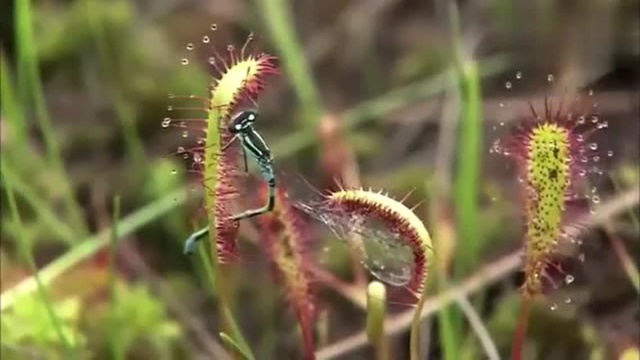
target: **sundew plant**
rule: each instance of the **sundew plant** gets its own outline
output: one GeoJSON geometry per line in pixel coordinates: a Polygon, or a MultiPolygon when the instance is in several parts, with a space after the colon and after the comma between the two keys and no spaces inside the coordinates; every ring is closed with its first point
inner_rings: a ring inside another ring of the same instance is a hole
{"type": "Polygon", "coordinates": [[[564,273],[559,263],[560,253],[559,249],[563,242],[580,243],[573,230],[580,227],[586,215],[590,213],[590,198],[599,203],[598,193],[586,191],[590,188],[588,175],[601,173],[597,165],[601,158],[597,143],[591,138],[595,131],[609,127],[607,122],[594,113],[591,104],[587,104],[578,97],[567,102],[562,99],[556,101],[546,98],[538,109],[530,102],[529,107],[530,113],[519,123],[515,125],[507,140],[494,142],[493,150],[514,160],[517,165],[525,224],[524,247],[524,281],[522,288],[523,303],[520,326],[514,344],[514,358],[520,358],[523,344],[530,299],[558,288],[557,274],[566,275],[567,282],[572,282],[573,275],[564,273]]]}

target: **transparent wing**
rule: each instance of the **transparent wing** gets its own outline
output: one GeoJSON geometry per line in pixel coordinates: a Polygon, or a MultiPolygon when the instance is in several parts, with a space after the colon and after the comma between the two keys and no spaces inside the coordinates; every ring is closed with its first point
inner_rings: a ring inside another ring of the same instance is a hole
{"type": "Polygon", "coordinates": [[[404,286],[411,280],[414,268],[414,257],[411,248],[402,242],[402,239],[387,226],[381,222],[371,218],[353,214],[329,212],[324,212],[321,208],[304,204],[295,204],[300,209],[327,226],[338,238],[355,245],[362,251],[363,259],[363,264],[371,274],[381,281],[390,285],[397,286],[404,286]]]}
{"type": "Polygon", "coordinates": [[[363,251],[363,262],[365,267],[379,280],[393,286],[402,286],[408,284],[412,277],[414,266],[414,257],[412,249],[403,243],[399,236],[383,225],[369,219],[361,219],[360,223],[353,227],[353,236],[345,241],[360,241],[363,251]]]}

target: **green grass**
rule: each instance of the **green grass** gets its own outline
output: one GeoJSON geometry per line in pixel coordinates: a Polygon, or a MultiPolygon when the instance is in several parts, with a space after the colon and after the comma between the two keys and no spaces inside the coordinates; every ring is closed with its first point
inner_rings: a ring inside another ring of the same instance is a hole
{"type": "Polygon", "coordinates": [[[12,187],[12,181],[5,176],[5,162],[1,161],[0,166],[2,174],[3,184],[11,213],[18,228],[18,246],[21,253],[26,260],[29,267],[32,272],[38,294],[42,302],[46,309],[49,318],[62,344],[66,347],[70,355],[73,351],[73,346],[63,332],[61,323],[54,310],[52,302],[45,285],[42,280],[34,259],[32,245],[30,238],[24,231],[12,187]]]}
{"type": "MultiPolygon", "coordinates": [[[[110,245],[110,271],[111,307],[116,308],[118,301],[115,289],[117,280],[114,265],[114,256],[118,242],[145,226],[152,224],[187,201],[186,189],[180,189],[148,204],[120,219],[120,198],[115,199],[112,227],[92,236],[87,236],[85,222],[64,169],[62,157],[44,98],[35,50],[30,1],[25,1],[16,6],[17,40],[18,45],[17,92],[11,86],[12,73],[3,59],[2,66],[3,114],[12,120],[12,128],[20,138],[26,138],[26,117],[22,109],[33,108],[44,139],[47,161],[53,170],[63,175],[65,205],[71,217],[70,222],[47,205],[47,199],[39,195],[28,183],[20,182],[20,174],[11,167],[3,167],[2,174],[12,210],[14,220],[23,231],[14,196],[14,191],[33,212],[36,219],[44,224],[56,236],[71,246],[66,253],[37,271],[30,248],[27,255],[25,242],[19,242],[35,274],[2,294],[2,310],[8,309],[22,297],[37,291],[46,305],[52,322],[64,338],[45,289],[72,267],[110,245]]],[[[454,193],[459,214],[459,237],[465,244],[460,255],[462,269],[470,270],[480,250],[480,242],[473,237],[477,234],[477,205],[481,131],[481,106],[480,78],[501,72],[507,66],[504,57],[495,57],[481,62],[465,59],[457,52],[457,62],[453,72],[460,88],[462,109],[459,148],[458,169],[454,193]]],[[[292,156],[316,143],[317,127],[323,111],[318,90],[296,35],[292,18],[286,0],[267,0],[259,4],[265,23],[279,51],[285,73],[300,101],[303,114],[300,129],[275,141],[274,152],[279,159],[292,156]]],[[[85,0],[87,15],[105,79],[108,86],[107,93],[121,127],[127,150],[136,169],[144,176],[147,155],[135,125],[136,105],[126,100],[114,80],[120,76],[115,63],[115,51],[111,46],[99,15],[100,8],[95,0],[85,0]]],[[[342,114],[347,131],[355,131],[358,126],[413,103],[436,95],[451,86],[451,71],[447,70],[441,74],[388,92],[358,105],[342,114]]],[[[229,321],[228,333],[221,333],[221,339],[229,348],[248,359],[255,358],[228,306],[221,302],[219,310],[222,316],[229,321]]],[[[452,309],[442,311],[442,342],[446,359],[455,359],[461,342],[452,309]]],[[[212,296],[219,296],[219,271],[203,246],[199,250],[203,278],[212,296]]],[[[124,359],[127,351],[117,341],[109,342],[113,358],[124,359]]],[[[443,290],[448,279],[444,278],[439,288],[443,290]]],[[[118,331],[112,323],[110,332],[118,331]]]]}
{"type": "Polygon", "coordinates": [[[257,0],[257,4],[263,19],[278,49],[287,78],[290,79],[296,93],[301,103],[303,111],[304,126],[308,128],[315,128],[319,122],[323,111],[317,88],[305,56],[299,43],[294,27],[294,20],[290,12],[290,7],[287,0],[257,0]]]}
{"type": "Polygon", "coordinates": [[[111,318],[109,343],[113,359],[117,360],[121,360],[125,359],[126,351],[121,341],[121,337],[116,334],[119,331],[117,319],[115,315],[118,304],[118,298],[116,284],[117,280],[116,265],[115,260],[117,249],[117,244],[119,236],[118,231],[118,223],[120,215],[120,199],[117,195],[114,199],[113,204],[112,230],[110,235],[109,262],[109,284],[111,307],[111,318]]]}
{"type": "Polygon", "coordinates": [[[23,108],[30,108],[34,110],[43,139],[49,164],[54,172],[58,174],[63,178],[62,185],[65,204],[71,218],[74,227],[80,235],[88,233],[82,212],[74,197],[71,183],[65,172],[62,157],[47,107],[42,87],[36,49],[31,6],[31,1],[25,0],[16,3],[15,9],[17,56],[17,83],[19,90],[20,98],[23,108]]]}

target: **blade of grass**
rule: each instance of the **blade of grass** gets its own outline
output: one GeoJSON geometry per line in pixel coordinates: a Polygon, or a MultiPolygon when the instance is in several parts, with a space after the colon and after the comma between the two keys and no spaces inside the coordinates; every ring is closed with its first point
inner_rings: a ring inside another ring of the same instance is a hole
{"type": "Polygon", "coordinates": [[[223,332],[222,333],[221,331],[220,336],[223,342],[229,349],[233,350],[244,357],[244,359],[252,360],[254,359],[253,355],[249,352],[249,353],[245,352],[245,349],[233,340],[230,336],[223,332]]]}
{"type": "Polygon", "coordinates": [[[51,232],[69,245],[74,244],[77,238],[73,229],[67,224],[59,219],[57,215],[46,200],[42,199],[35,191],[28,186],[26,182],[20,181],[18,175],[14,173],[9,164],[5,164],[5,176],[9,178],[13,185],[13,189],[32,209],[36,215],[37,219],[46,224],[51,232]]]}
{"type": "MultiPolygon", "coordinates": [[[[83,240],[68,251],[40,270],[40,278],[43,285],[48,286],[59,276],[83,260],[87,258],[106,246],[109,242],[110,229],[106,229],[83,240]]],[[[147,224],[155,220],[186,201],[188,189],[180,189],[164,197],[145,206],[118,222],[119,233],[120,237],[118,241],[147,224]]],[[[37,280],[32,276],[22,281],[15,286],[3,292],[0,298],[0,312],[8,309],[23,296],[27,295],[37,289],[37,280]]]]}
{"type": "Polygon", "coordinates": [[[283,62],[283,66],[302,104],[304,111],[305,128],[315,129],[320,120],[322,109],[317,89],[302,49],[296,36],[293,19],[288,8],[289,4],[286,0],[258,0],[256,2],[260,9],[263,19],[277,46],[283,62]]]}
{"type": "Polygon", "coordinates": [[[0,97],[2,101],[2,114],[3,120],[6,120],[11,126],[11,134],[12,138],[17,140],[17,144],[20,144],[20,149],[16,149],[17,152],[23,150],[26,144],[27,134],[27,123],[23,112],[19,103],[18,95],[14,92],[14,86],[13,75],[5,58],[4,53],[0,57],[0,83],[0,97]]]}
{"type": "Polygon", "coordinates": [[[81,234],[87,234],[88,232],[80,207],[74,198],[73,191],[71,184],[64,169],[62,158],[48,111],[42,87],[37,60],[33,29],[33,22],[31,14],[31,0],[16,1],[15,8],[17,57],[18,86],[22,95],[22,104],[30,104],[29,108],[33,108],[44,140],[48,160],[53,170],[61,175],[62,181],[64,200],[75,229],[81,234]]]}
{"type": "MultiPolygon", "coordinates": [[[[640,234],[640,221],[637,216],[635,212],[631,209],[628,211],[628,215],[631,220],[635,230],[636,234],[640,234]]],[[[623,189],[620,182],[619,177],[614,174],[610,174],[609,177],[612,183],[614,191],[618,193],[622,191],[623,189]]],[[[637,182],[635,185],[638,186],[637,182]]]]}
{"type": "Polygon", "coordinates": [[[620,238],[615,234],[610,225],[605,228],[607,228],[608,236],[615,253],[619,260],[627,276],[637,292],[640,293],[640,273],[634,262],[632,257],[629,254],[624,244],[620,238]]]}
{"type": "MultiPolygon", "coordinates": [[[[450,165],[453,161],[456,131],[458,123],[460,102],[460,93],[459,88],[455,86],[456,74],[452,71],[450,75],[453,84],[447,92],[447,101],[441,117],[441,121],[436,164],[438,174],[434,181],[425,181],[425,188],[428,194],[432,194],[433,200],[428,207],[428,218],[435,219],[433,229],[435,243],[440,255],[436,258],[435,275],[435,287],[439,294],[448,289],[449,276],[449,265],[452,261],[453,253],[444,249],[455,247],[458,240],[458,234],[451,237],[445,226],[444,213],[446,204],[450,203],[451,181],[450,165]]],[[[438,313],[438,323],[441,344],[446,357],[456,345],[457,340],[455,323],[456,309],[451,306],[443,306],[438,313]]]]}
{"type": "Polygon", "coordinates": [[[127,148],[133,159],[134,163],[137,167],[146,165],[144,147],[136,128],[134,112],[132,104],[123,97],[116,81],[119,77],[117,73],[117,68],[111,59],[115,59],[108,42],[103,22],[104,17],[99,15],[101,7],[99,3],[94,0],[85,0],[86,14],[89,19],[90,30],[95,41],[100,59],[101,64],[105,71],[105,79],[114,105],[116,116],[120,123],[127,148]]]}
{"type": "Polygon", "coordinates": [[[467,298],[459,293],[456,293],[455,300],[467,318],[471,327],[475,332],[479,340],[482,345],[486,355],[489,360],[500,360],[500,356],[495,343],[492,339],[489,332],[483,323],[482,320],[472,305],[467,298]]]}
{"type": "MultiPolygon", "coordinates": [[[[456,206],[457,233],[459,242],[465,245],[457,247],[457,261],[454,265],[454,276],[466,275],[473,268],[479,257],[480,242],[477,237],[478,231],[478,217],[477,210],[479,194],[482,131],[481,88],[478,67],[463,39],[458,8],[456,2],[448,0],[447,5],[453,51],[453,62],[459,88],[458,94],[461,109],[460,113],[457,167],[453,190],[453,196],[456,206]]],[[[457,310],[443,313],[445,321],[441,323],[443,350],[445,359],[458,359],[462,341],[461,325],[462,319],[461,313],[457,310]]]]}
{"type": "Polygon", "coordinates": [[[458,151],[458,172],[454,185],[454,196],[458,211],[459,237],[465,245],[460,247],[460,271],[466,272],[473,267],[480,250],[480,242],[477,236],[478,232],[478,216],[477,211],[479,195],[479,182],[480,178],[482,129],[481,87],[478,66],[464,46],[461,38],[458,12],[455,2],[449,2],[453,36],[455,45],[454,60],[460,91],[461,118],[459,139],[457,147],[458,151]]]}
{"type": "Polygon", "coordinates": [[[118,320],[116,316],[116,312],[118,299],[116,285],[116,279],[115,258],[117,247],[118,235],[118,223],[120,215],[120,199],[118,195],[114,199],[113,209],[112,228],[110,239],[109,264],[109,274],[108,281],[111,299],[111,316],[110,331],[111,335],[109,341],[113,358],[117,360],[121,360],[125,358],[126,350],[123,346],[120,335],[118,336],[119,327],[118,320]]]}
{"type": "Polygon", "coordinates": [[[23,230],[21,219],[17,206],[12,188],[12,181],[5,176],[5,166],[3,160],[0,164],[4,186],[7,197],[9,207],[14,220],[16,222],[19,234],[18,244],[20,251],[27,262],[32,272],[37,288],[38,293],[45,308],[48,316],[61,342],[71,354],[73,347],[71,343],[63,333],[62,326],[53,308],[52,302],[41,279],[33,257],[31,242],[23,230]]]}
{"type": "Polygon", "coordinates": [[[222,317],[230,335],[224,335],[228,337],[222,340],[228,345],[227,339],[234,344],[232,348],[238,350],[247,358],[253,360],[254,356],[239,326],[236,321],[232,311],[228,303],[229,295],[228,293],[229,289],[226,280],[228,276],[224,274],[214,254],[210,256],[206,249],[215,249],[215,245],[210,247],[200,246],[198,251],[203,264],[204,272],[211,290],[212,294],[218,298],[218,303],[219,313],[222,317]]]}

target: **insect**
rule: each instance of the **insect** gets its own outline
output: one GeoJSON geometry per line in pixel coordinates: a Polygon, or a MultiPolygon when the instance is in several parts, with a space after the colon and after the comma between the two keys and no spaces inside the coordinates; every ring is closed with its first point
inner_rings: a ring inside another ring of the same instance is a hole
{"type": "MultiPolygon", "coordinates": [[[[268,183],[269,190],[267,203],[263,207],[255,209],[251,209],[233,216],[231,219],[236,221],[253,217],[272,211],[275,205],[275,193],[276,181],[274,169],[273,159],[269,148],[260,134],[254,129],[253,124],[257,119],[258,115],[258,111],[254,109],[241,111],[233,117],[227,130],[235,136],[226,144],[222,148],[222,152],[235,142],[239,138],[241,142],[245,171],[248,171],[247,162],[247,153],[257,161],[263,179],[268,183]]],[[[194,252],[197,242],[208,234],[209,228],[206,227],[195,232],[185,241],[184,254],[190,254],[194,252]]]]}

